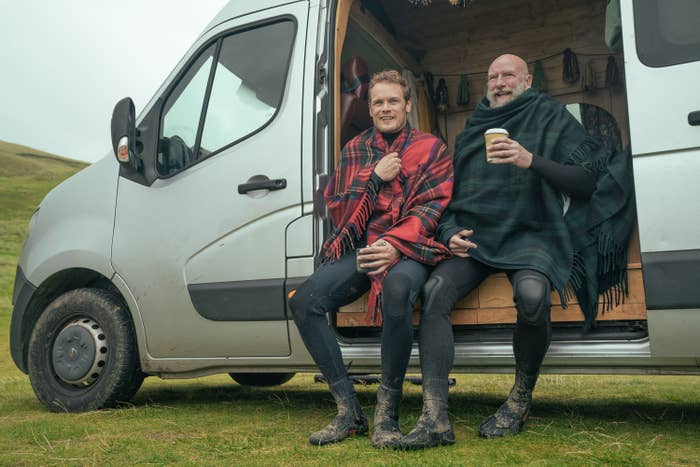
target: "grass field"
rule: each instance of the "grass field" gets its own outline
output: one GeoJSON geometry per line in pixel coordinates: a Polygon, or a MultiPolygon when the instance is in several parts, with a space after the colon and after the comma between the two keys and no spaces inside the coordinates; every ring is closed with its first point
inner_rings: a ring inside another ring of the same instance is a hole
{"type": "MultiPolygon", "coordinates": [[[[456,431],[457,445],[420,452],[377,451],[370,446],[367,438],[355,438],[339,444],[321,448],[310,446],[306,440],[308,433],[323,426],[334,415],[334,405],[325,387],[314,383],[311,375],[298,375],[283,387],[264,389],[241,387],[225,375],[179,381],[148,378],[131,404],[118,409],[79,414],[56,414],[47,411],[34,396],[27,376],[16,369],[9,356],[9,333],[12,285],[17,258],[30,214],[46,192],[53,186],[83,166],[78,162],[56,159],[33,149],[0,142],[0,465],[173,464],[261,465],[328,464],[482,465],[543,464],[549,465],[614,464],[639,465],[700,465],[700,376],[575,376],[543,375],[537,388],[532,416],[520,437],[486,441],[477,437],[478,424],[499,406],[511,386],[511,375],[457,375],[457,384],[451,391],[450,415],[456,431]]],[[[420,414],[420,388],[407,383],[402,408],[401,429],[409,430],[420,414]]],[[[367,415],[372,415],[375,386],[357,388],[367,415]]]]}

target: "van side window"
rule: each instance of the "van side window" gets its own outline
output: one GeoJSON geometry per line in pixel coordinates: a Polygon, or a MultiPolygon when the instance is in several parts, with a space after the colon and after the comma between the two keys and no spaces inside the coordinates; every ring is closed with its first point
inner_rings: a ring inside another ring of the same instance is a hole
{"type": "Polygon", "coordinates": [[[637,48],[637,53],[641,62],[650,67],[661,67],[691,62],[700,60],[700,29],[697,22],[700,17],[700,3],[696,0],[635,0],[634,6],[635,33],[637,48]]]}
{"type": "Polygon", "coordinates": [[[165,175],[175,172],[191,164],[194,160],[193,151],[195,147],[196,137],[214,53],[216,45],[212,45],[193,63],[170,95],[165,104],[163,113],[162,136],[158,151],[157,168],[159,173],[165,175]]]}
{"type": "Polygon", "coordinates": [[[158,170],[161,175],[171,175],[238,142],[266,126],[274,117],[282,101],[296,25],[291,21],[285,20],[235,33],[219,39],[196,60],[167,99],[164,108],[158,158],[158,170]]]}

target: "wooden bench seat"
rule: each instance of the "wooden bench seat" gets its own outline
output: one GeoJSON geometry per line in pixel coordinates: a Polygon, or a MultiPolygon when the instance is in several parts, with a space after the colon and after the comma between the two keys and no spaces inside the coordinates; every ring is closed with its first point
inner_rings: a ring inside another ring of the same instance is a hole
{"type": "MultiPolygon", "coordinates": [[[[512,288],[504,272],[488,276],[479,287],[457,303],[451,317],[453,325],[467,325],[506,324],[515,323],[517,313],[512,297],[512,288]]],[[[636,228],[631,239],[628,254],[628,271],[629,295],[623,303],[603,313],[599,308],[598,320],[646,320],[646,308],[639,249],[639,241],[636,228]]],[[[367,326],[365,319],[367,296],[365,295],[353,303],[339,309],[336,318],[336,326],[341,327],[367,326]]],[[[562,309],[557,292],[552,292],[552,300],[551,317],[553,322],[583,322],[583,316],[575,298],[570,299],[566,309],[562,309]]],[[[417,326],[420,318],[418,307],[414,310],[413,321],[417,326]]]]}

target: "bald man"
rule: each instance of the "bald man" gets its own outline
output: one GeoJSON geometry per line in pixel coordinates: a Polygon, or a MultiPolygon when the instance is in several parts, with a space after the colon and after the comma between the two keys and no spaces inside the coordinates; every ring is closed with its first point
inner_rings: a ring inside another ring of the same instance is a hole
{"type": "Polygon", "coordinates": [[[479,427],[480,436],[490,438],[519,433],[528,415],[540,366],[551,341],[550,291],[557,290],[564,305],[563,289],[576,273],[573,267],[575,248],[567,221],[580,218],[593,191],[606,155],[599,145],[586,136],[584,129],[558,102],[531,88],[532,78],[525,61],[518,56],[507,54],[496,58],[488,69],[487,93],[456,140],[454,163],[455,179],[453,197],[438,226],[438,239],[450,249],[454,257],[439,264],[426,282],[420,328],[420,354],[423,383],[423,411],[415,429],[401,439],[402,448],[415,449],[455,443],[447,412],[448,376],[454,360],[454,348],[450,314],[456,302],[475,288],[491,273],[504,271],[512,284],[518,319],[512,339],[515,362],[515,383],[505,403],[479,427]],[[483,134],[489,128],[505,128],[510,136],[496,139],[485,148],[483,134]],[[565,220],[565,209],[575,213],[565,220]],[[490,151],[490,162],[486,161],[486,149],[490,151]]]}

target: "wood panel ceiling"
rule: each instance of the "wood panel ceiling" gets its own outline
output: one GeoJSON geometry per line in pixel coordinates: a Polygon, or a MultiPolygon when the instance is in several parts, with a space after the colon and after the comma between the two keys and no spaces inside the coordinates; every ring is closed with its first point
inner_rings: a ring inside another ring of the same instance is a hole
{"type": "Polygon", "coordinates": [[[423,7],[411,6],[407,0],[369,0],[379,1],[390,19],[399,43],[421,62],[427,61],[436,66],[440,61],[440,56],[447,57],[447,61],[467,55],[480,58],[484,62],[471,63],[475,67],[485,68],[493,57],[506,50],[526,56],[532,60],[558,52],[567,46],[577,45],[581,52],[604,52],[602,40],[605,0],[477,0],[467,7],[454,7],[446,0],[433,0],[431,5],[423,7]]]}

